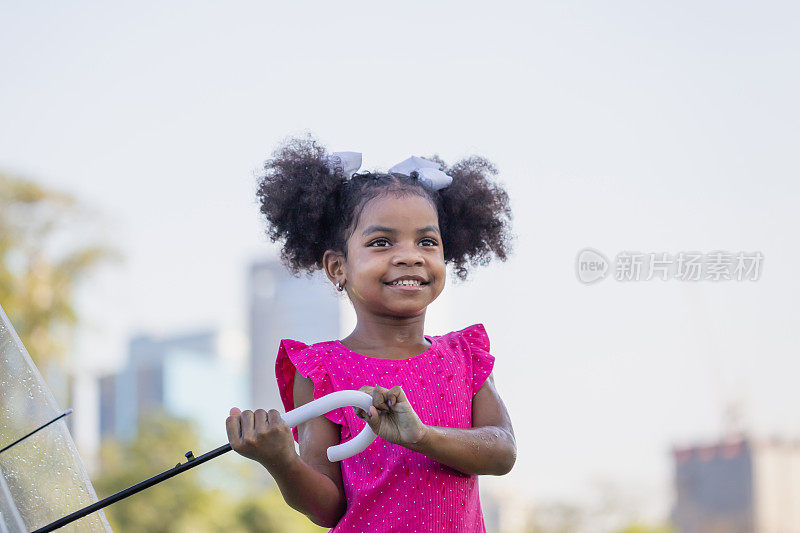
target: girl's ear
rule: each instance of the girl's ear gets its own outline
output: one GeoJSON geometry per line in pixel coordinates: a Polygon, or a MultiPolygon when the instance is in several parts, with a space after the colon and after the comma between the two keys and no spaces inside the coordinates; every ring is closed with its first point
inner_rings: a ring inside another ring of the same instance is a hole
{"type": "Polygon", "coordinates": [[[346,268],[344,255],[342,253],[329,249],[324,252],[322,260],[324,270],[327,276],[332,283],[335,284],[339,282],[343,285],[345,284],[346,276],[346,268]]]}

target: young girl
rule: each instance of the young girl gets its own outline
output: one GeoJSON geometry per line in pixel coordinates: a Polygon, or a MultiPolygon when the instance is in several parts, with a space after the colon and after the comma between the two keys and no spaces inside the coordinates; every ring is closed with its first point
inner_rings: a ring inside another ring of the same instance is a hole
{"type": "Polygon", "coordinates": [[[347,338],[308,345],[292,339],[281,340],[275,368],[279,389],[286,411],[340,389],[357,389],[372,395],[373,404],[368,413],[356,408],[337,409],[290,430],[275,410],[240,411],[234,407],[225,424],[233,450],[264,465],[276,481],[287,503],[317,524],[339,532],[485,532],[478,490],[478,475],[505,475],[516,460],[516,444],[509,415],[494,385],[489,340],[482,323],[440,336],[423,335],[426,308],[443,291],[447,264],[452,264],[459,279],[467,279],[467,263],[486,264],[493,254],[505,261],[508,249],[510,212],[507,192],[486,178],[497,171],[487,160],[474,156],[446,169],[440,159],[411,158],[383,173],[352,174],[361,164],[360,154],[345,151],[331,156],[311,137],[287,141],[266,164],[257,195],[273,241],[283,240],[282,259],[293,272],[323,270],[334,286],[347,294],[357,314],[357,326],[347,338]],[[367,423],[378,437],[365,451],[341,462],[329,463],[325,450],[358,434],[367,423]],[[292,441],[299,442],[299,456],[292,441]]]}

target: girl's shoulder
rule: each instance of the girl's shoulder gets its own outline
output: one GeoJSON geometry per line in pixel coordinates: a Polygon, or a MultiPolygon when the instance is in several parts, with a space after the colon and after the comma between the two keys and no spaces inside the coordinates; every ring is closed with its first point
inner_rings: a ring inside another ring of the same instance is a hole
{"type": "Polygon", "coordinates": [[[290,382],[288,373],[293,375],[296,368],[303,376],[313,379],[323,379],[325,375],[332,371],[336,372],[340,365],[335,364],[345,359],[348,354],[349,350],[337,340],[325,341],[309,344],[297,340],[285,338],[280,340],[276,362],[276,373],[280,382],[282,378],[290,382]]]}
{"type": "Polygon", "coordinates": [[[466,327],[460,330],[453,331],[444,335],[437,337],[438,342],[445,343],[451,347],[469,353],[482,352],[489,353],[490,349],[490,343],[488,335],[484,326],[481,322],[466,327]]]}
{"type": "MultiPolygon", "coordinates": [[[[495,359],[490,353],[490,343],[484,324],[478,323],[456,331],[451,332],[440,337],[438,342],[442,348],[458,354],[456,357],[462,361],[471,374],[471,385],[472,395],[476,394],[493,370],[495,359]]],[[[469,384],[470,380],[469,374],[466,379],[469,384]]]]}
{"type": "Polygon", "coordinates": [[[279,350],[279,356],[284,355],[292,360],[310,360],[315,361],[348,352],[348,349],[337,340],[322,341],[310,344],[305,343],[297,340],[287,338],[280,341],[279,350]]]}
{"type": "MultiPolygon", "coordinates": [[[[279,394],[284,407],[287,412],[295,408],[293,391],[296,372],[313,382],[314,388],[313,396],[314,400],[327,395],[335,390],[329,372],[329,366],[325,360],[329,351],[323,347],[327,343],[318,343],[310,345],[293,339],[281,339],[275,365],[275,371],[279,394]]],[[[346,416],[342,407],[324,414],[328,419],[341,426],[346,426],[346,416]]],[[[293,427],[292,430],[295,441],[299,442],[298,427],[293,427]]]]}
{"type": "Polygon", "coordinates": [[[334,358],[347,350],[336,341],[325,341],[309,344],[296,340],[287,338],[280,340],[276,363],[278,365],[290,363],[303,373],[325,364],[325,359],[332,357],[334,358]]]}

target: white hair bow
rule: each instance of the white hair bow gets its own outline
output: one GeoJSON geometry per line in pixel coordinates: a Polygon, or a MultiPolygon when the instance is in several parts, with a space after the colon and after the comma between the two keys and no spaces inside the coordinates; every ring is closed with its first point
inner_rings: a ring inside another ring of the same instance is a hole
{"type": "Polygon", "coordinates": [[[322,159],[328,167],[331,174],[335,173],[337,171],[341,171],[346,178],[350,179],[353,173],[354,173],[361,167],[362,161],[362,154],[358,152],[334,152],[333,154],[325,156],[322,159]]]}
{"type": "MultiPolygon", "coordinates": [[[[388,173],[395,173],[410,176],[412,172],[417,172],[419,180],[435,190],[445,188],[451,184],[453,178],[439,169],[439,163],[413,156],[389,168],[388,173]]],[[[340,170],[348,180],[360,167],[362,163],[362,154],[357,152],[336,152],[323,158],[332,173],[340,170]]]]}

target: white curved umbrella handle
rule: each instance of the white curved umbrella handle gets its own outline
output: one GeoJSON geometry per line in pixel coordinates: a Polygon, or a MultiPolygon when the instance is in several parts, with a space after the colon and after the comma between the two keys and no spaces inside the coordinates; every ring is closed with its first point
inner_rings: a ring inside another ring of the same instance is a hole
{"type": "MultiPolygon", "coordinates": [[[[368,412],[372,402],[372,397],[365,392],[354,390],[343,390],[333,392],[303,405],[281,415],[281,419],[291,428],[299,424],[338,408],[356,406],[368,412]]],[[[359,434],[344,443],[327,448],[327,455],[330,462],[337,462],[355,455],[363,451],[374,441],[377,436],[367,424],[359,434]]]]}

